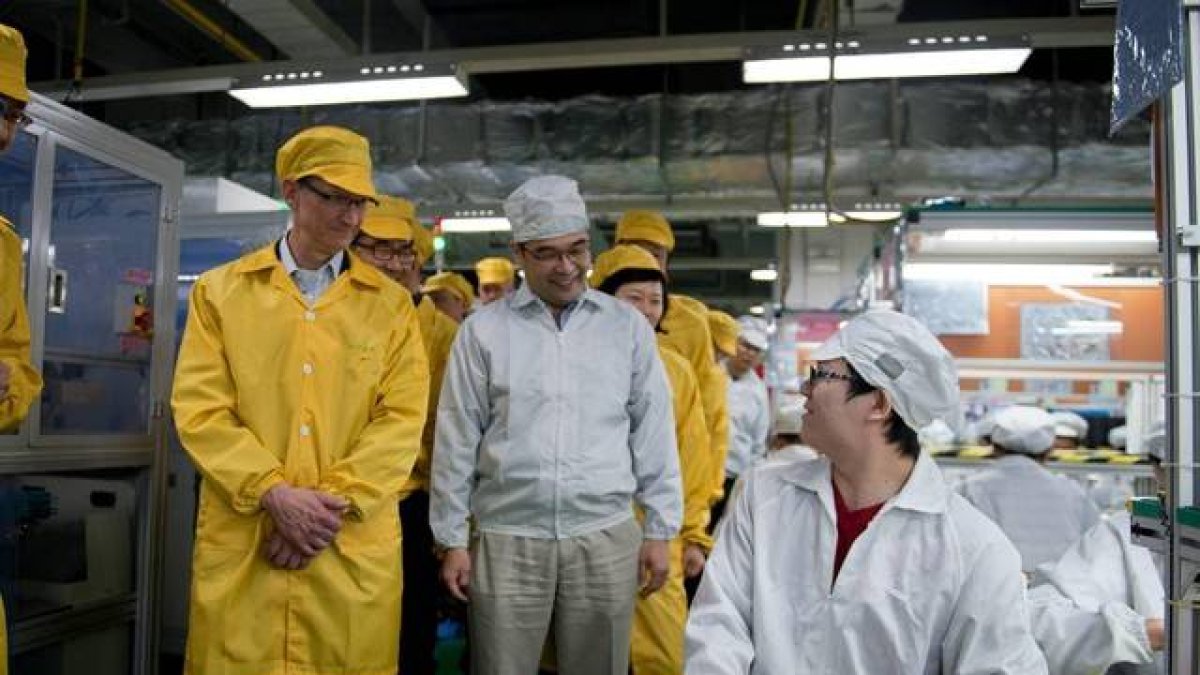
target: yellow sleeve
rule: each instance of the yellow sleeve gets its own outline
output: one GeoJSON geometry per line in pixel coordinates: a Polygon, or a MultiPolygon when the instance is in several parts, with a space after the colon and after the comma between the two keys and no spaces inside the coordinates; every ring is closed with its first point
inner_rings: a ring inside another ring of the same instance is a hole
{"type": "Polygon", "coordinates": [[[236,397],[234,382],[225,354],[219,314],[209,299],[209,283],[202,277],[192,289],[189,300],[189,314],[177,362],[172,398],[172,405],[176,426],[184,448],[204,477],[236,512],[247,515],[258,512],[262,495],[276,485],[284,482],[281,463],[243,423],[235,411],[236,397]]]}
{"type": "Polygon", "coordinates": [[[725,474],[725,466],[729,440],[727,397],[728,380],[723,367],[715,361],[699,374],[700,393],[710,440],[710,505],[719,500],[723,493],[725,474]]]}
{"type": "Polygon", "coordinates": [[[8,367],[10,375],[8,392],[0,399],[0,432],[16,428],[25,417],[32,402],[39,397],[42,387],[42,377],[30,364],[30,331],[24,297],[21,288],[21,253],[20,242],[7,223],[0,218],[0,261],[3,278],[0,282],[0,361],[8,367]]]}
{"type": "MultiPolygon", "coordinates": [[[[674,368],[668,368],[672,383],[676,433],[684,495],[684,514],[680,537],[686,543],[696,544],[708,551],[712,546],[712,539],[707,533],[709,518],[709,497],[711,489],[710,445],[699,390],[689,365],[681,357],[674,368]]],[[[675,356],[667,353],[666,357],[675,356]]]]}
{"type": "Polygon", "coordinates": [[[422,317],[422,321],[431,321],[430,326],[421,324],[422,337],[425,343],[430,375],[427,413],[421,437],[421,450],[410,477],[402,491],[401,498],[406,497],[416,490],[429,490],[430,470],[436,425],[436,410],[441,391],[441,387],[457,328],[457,324],[439,311],[435,310],[429,319],[422,317]]]}
{"type": "Polygon", "coordinates": [[[421,438],[428,403],[429,367],[414,308],[407,302],[394,326],[384,365],[380,388],[368,422],[347,454],[332,465],[324,474],[320,488],[351,501],[351,516],[366,520],[379,508],[394,507],[420,453],[421,438]]]}

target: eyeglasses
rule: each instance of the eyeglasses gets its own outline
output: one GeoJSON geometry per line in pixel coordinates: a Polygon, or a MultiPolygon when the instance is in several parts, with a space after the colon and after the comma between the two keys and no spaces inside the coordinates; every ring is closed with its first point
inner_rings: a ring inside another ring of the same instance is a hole
{"type": "Polygon", "coordinates": [[[315,185],[306,178],[302,178],[297,181],[301,186],[321,199],[326,205],[334,208],[341,212],[347,212],[351,210],[364,210],[369,200],[368,198],[344,194],[330,193],[317,189],[315,185]]]}
{"type": "Polygon", "coordinates": [[[814,367],[809,371],[808,381],[814,384],[823,380],[839,380],[849,382],[853,381],[853,377],[849,375],[835,372],[835,371],[814,367]]]}
{"type": "Polygon", "coordinates": [[[5,122],[22,127],[29,125],[33,120],[24,111],[24,107],[18,107],[18,104],[5,98],[0,97],[0,116],[5,122]]]}
{"type": "Polygon", "coordinates": [[[542,248],[534,249],[521,245],[521,249],[537,262],[543,263],[556,262],[560,259],[565,258],[574,264],[581,267],[586,266],[590,253],[589,242],[585,242],[566,251],[561,251],[550,248],[542,248]]]}
{"type": "Polygon", "coordinates": [[[365,241],[357,238],[353,243],[355,247],[368,251],[377,259],[385,261],[396,257],[402,264],[409,265],[416,260],[416,253],[410,244],[403,244],[395,245],[385,241],[365,241]]]}

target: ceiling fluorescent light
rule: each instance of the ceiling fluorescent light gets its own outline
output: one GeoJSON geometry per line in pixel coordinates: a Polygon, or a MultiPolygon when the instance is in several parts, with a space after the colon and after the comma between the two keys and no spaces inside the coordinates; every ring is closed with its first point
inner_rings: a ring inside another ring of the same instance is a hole
{"type": "Polygon", "coordinates": [[[387,101],[445,98],[465,96],[469,93],[463,73],[453,64],[391,64],[365,65],[356,70],[324,71],[319,69],[268,73],[255,80],[239,80],[228,93],[252,108],[310,106],[387,101]]]}
{"type": "Polygon", "coordinates": [[[763,282],[773,282],[777,280],[778,276],[778,272],[774,269],[767,268],[765,269],[755,269],[751,271],[750,276],[752,280],[763,282]]]}
{"type": "MultiPolygon", "coordinates": [[[[887,44],[869,44],[860,49],[857,42],[839,43],[833,63],[835,80],[851,80],[980,75],[1013,73],[1018,71],[1031,53],[1030,47],[1022,41],[988,40],[986,36],[962,36],[966,41],[950,36],[938,38],[912,38],[904,42],[887,44]]],[[[796,82],[815,82],[828,80],[830,73],[829,46],[824,43],[810,44],[803,43],[761,50],[752,49],[743,64],[743,81],[749,83],[796,82]]]]}
{"type": "Polygon", "coordinates": [[[757,217],[757,225],[764,227],[810,227],[815,228],[828,226],[829,222],[827,215],[824,211],[790,211],[786,212],[767,212],[759,213],[757,217]]]}
{"type": "Polygon", "coordinates": [[[979,243],[1156,243],[1157,236],[1154,230],[1111,230],[1097,229],[1093,230],[1043,229],[1012,229],[957,228],[945,230],[944,239],[948,241],[979,243]]]}
{"type": "Polygon", "coordinates": [[[507,218],[495,216],[487,216],[483,217],[448,217],[440,220],[440,230],[444,233],[470,233],[511,231],[511,224],[507,218]]]}
{"type": "MultiPolygon", "coordinates": [[[[1082,284],[1110,278],[1114,271],[1113,265],[1107,264],[1096,265],[1017,264],[930,263],[906,263],[903,268],[903,278],[908,280],[954,281],[971,280],[1000,285],[1061,285],[1082,284]]],[[[1138,281],[1135,279],[1110,279],[1114,281],[1138,281]]]]}

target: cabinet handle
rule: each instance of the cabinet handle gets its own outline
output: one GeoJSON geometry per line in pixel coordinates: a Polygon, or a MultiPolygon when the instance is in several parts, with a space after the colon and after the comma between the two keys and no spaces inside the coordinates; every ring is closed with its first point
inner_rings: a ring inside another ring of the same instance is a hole
{"type": "Polygon", "coordinates": [[[64,314],[66,309],[66,303],[68,284],[68,274],[66,270],[55,268],[50,269],[49,285],[47,299],[47,308],[48,312],[59,314],[64,314]]]}

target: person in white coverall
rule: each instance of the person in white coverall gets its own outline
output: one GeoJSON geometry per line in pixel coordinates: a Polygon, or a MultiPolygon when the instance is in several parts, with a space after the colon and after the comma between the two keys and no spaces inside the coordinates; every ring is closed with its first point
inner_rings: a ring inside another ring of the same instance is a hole
{"type": "Polygon", "coordinates": [[[996,523],[1021,553],[1023,571],[1030,574],[1040,564],[1057,560],[1065,551],[1099,520],[1099,511],[1076,482],[1047,470],[1040,464],[1055,442],[1055,422],[1053,417],[1042,409],[1026,406],[1012,406],[997,411],[992,419],[991,440],[997,458],[990,468],[959,485],[958,490],[969,502],[996,523]]]}
{"type": "Polygon", "coordinates": [[[958,380],[951,356],[925,327],[910,317],[890,311],[871,311],[852,320],[811,356],[818,363],[802,390],[807,398],[803,438],[823,456],[808,461],[778,465],[766,463],[751,470],[729,506],[688,621],[686,672],[692,675],[727,673],[832,673],[840,675],[987,673],[993,675],[1035,675],[1047,673],[1045,661],[1031,635],[1018,553],[997,527],[948,487],[933,459],[920,451],[915,430],[940,417],[955,426],[960,418],[958,380]]]}

